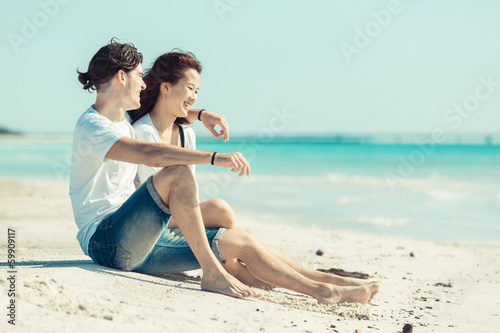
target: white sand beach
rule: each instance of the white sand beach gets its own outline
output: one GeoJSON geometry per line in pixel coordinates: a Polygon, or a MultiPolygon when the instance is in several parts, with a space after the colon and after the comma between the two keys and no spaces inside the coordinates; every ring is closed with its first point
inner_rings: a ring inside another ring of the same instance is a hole
{"type": "Polygon", "coordinates": [[[263,298],[242,300],[201,291],[198,278],[178,274],[158,277],[116,270],[96,265],[80,249],[75,237],[77,230],[73,220],[67,182],[0,180],[1,272],[0,276],[2,319],[0,326],[1,332],[271,332],[402,332],[405,324],[413,324],[413,332],[498,332],[500,325],[500,244],[481,244],[438,242],[315,227],[312,220],[309,228],[288,226],[284,220],[268,226],[247,216],[238,216],[238,227],[253,231],[265,245],[314,268],[338,268],[366,273],[373,279],[382,281],[382,290],[369,305],[340,304],[333,306],[319,306],[314,299],[281,289],[262,291],[263,298]],[[15,229],[15,297],[8,297],[11,286],[7,255],[8,228],[15,229]],[[13,298],[16,306],[15,328],[8,323],[8,306],[13,298]],[[315,255],[318,248],[325,253],[321,256],[315,255]]]}

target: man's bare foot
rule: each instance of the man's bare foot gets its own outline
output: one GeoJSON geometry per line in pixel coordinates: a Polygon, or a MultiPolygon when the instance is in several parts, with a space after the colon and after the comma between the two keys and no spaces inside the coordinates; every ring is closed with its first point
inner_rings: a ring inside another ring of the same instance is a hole
{"type": "Polygon", "coordinates": [[[376,282],[371,282],[361,286],[337,286],[325,284],[321,286],[321,290],[319,294],[316,298],[319,304],[331,304],[347,302],[353,302],[358,303],[365,304],[371,301],[374,295],[374,294],[378,293],[379,288],[379,284],[376,282]]]}
{"type": "Polygon", "coordinates": [[[234,277],[225,272],[222,272],[217,274],[204,273],[201,282],[201,289],[206,291],[218,293],[238,298],[251,297],[261,297],[262,295],[254,291],[250,288],[245,285],[234,277]]]}

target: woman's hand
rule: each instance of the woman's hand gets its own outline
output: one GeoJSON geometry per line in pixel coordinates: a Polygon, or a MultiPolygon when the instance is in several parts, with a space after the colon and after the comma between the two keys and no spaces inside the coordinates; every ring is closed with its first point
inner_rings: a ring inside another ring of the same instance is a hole
{"type": "Polygon", "coordinates": [[[212,134],[217,140],[222,136],[224,137],[223,141],[225,142],[229,140],[229,127],[226,121],[224,116],[211,112],[204,110],[201,115],[201,120],[203,124],[212,134]],[[219,125],[221,129],[219,132],[215,131],[215,125],[219,125]]]}

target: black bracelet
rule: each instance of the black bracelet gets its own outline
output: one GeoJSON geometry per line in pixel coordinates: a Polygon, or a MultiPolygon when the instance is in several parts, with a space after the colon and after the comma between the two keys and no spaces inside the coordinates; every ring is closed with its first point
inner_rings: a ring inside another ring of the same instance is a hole
{"type": "Polygon", "coordinates": [[[204,110],[205,112],[205,109],[201,109],[199,112],[198,116],[198,120],[201,121],[201,115],[204,110]]]}
{"type": "Polygon", "coordinates": [[[217,152],[214,152],[212,156],[211,163],[211,165],[215,165],[214,164],[215,157],[217,152]]]}

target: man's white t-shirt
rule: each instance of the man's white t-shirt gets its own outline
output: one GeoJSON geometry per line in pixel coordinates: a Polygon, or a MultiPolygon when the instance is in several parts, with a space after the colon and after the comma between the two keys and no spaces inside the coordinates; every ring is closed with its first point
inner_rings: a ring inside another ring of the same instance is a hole
{"type": "Polygon", "coordinates": [[[135,131],[128,121],[114,122],[101,115],[91,106],[78,120],[74,131],[72,164],[70,176],[70,194],[75,221],[79,230],[77,238],[84,253],[88,256],[88,248],[89,242],[98,225],[104,218],[113,213],[136,191],[134,181],[137,171],[137,165],[129,163],[116,161],[105,158],[105,156],[116,141],[123,137],[135,138],[135,131]]]}
{"type": "MultiPolygon", "coordinates": [[[[149,113],[147,113],[134,123],[133,126],[136,135],[136,139],[145,142],[160,143],[162,142],[157,131],[157,130],[151,120],[149,113]]],[[[136,186],[137,186],[145,182],[149,177],[162,169],[161,167],[151,167],[144,165],[139,165],[137,173],[136,186]]],[[[184,133],[184,148],[196,149],[196,135],[192,128],[188,126],[181,125],[184,133]]],[[[189,165],[194,177],[195,173],[195,165],[189,165]]]]}

